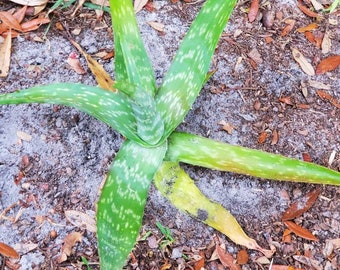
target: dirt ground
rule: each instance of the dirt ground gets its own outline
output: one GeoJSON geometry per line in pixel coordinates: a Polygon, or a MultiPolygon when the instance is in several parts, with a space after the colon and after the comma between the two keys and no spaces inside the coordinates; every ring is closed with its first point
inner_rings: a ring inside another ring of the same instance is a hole
{"type": "MultiPolygon", "coordinates": [[[[340,171],[340,110],[331,101],[340,100],[340,68],[321,75],[307,76],[292,56],[292,48],[298,49],[315,66],[329,55],[340,55],[339,11],[325,15],[314,32],[315,37],[320,37],[327,31],[333,44],[327,53],[307,40],[304,34],[295,30],[315,22],[315,18],[308,17],[297,8],[296,1],[262,1],[260,12],[256,20],[250,24],[246,12],[250,1],[239,1],[216,51],[211,68],[215,73],[203,89],[192,109],[179,129],[221,141],[301,159],[309,159],[313,162],[340,171]],[[293,29],[285,35],[281,33],[290,22],[295,21],[293,29]],[[319,90],[325,91],[334,98],[330,100],[320,98],[319,90]]],[[[94,218],[99,186],[123,139],[118,133],[94,119],[74,109],[61,106],[35,105],[0,106],[0,241],[15,248],[20,254],[20,260],[10,260],[0,256],[0,269],[89,269],[81,261],[86,258],[91,269],[99,269],[96,236],[92,231],[73,224],[66,218],[65,211],[75,210],[94,218]],[[65,237],[75,232],[82,232],[82,241],[73,247],[71,255],[64,261],[59,261],[65,237]]],[[[266,261],[258,251],[247,250],[248,260],[240,269],[271,269],[270,263],[304,269],[340,270],[340,248],[327,251],[329,240],[340,238],[340,187],[322,186],[320,195],[313,207],[294,221],[318,236],[319,241],[306,240],[293,234],[289,242],[282,241],[285,227],[281,220],[282,214],[289,204],[317,187],[316,185],[271,181],[195,167],[184,166],[204,194],[230,210],[248,234],[267,249],[271,243],[278,249],[271,260],[266,261]]],[[[55,27],[56,22],[62,22],[73,33],[76,41],[90,54],[113,50],[112,33],[108,14],[97,22],[95,12],[84,7],[72,19],[73,6],[67,9],[49,14],[52,20],[51,29],[43,27],[36,31],[21,35],[13,40],[11,64],[9,77],[0,79],[0,94],[52,82],[79,82],[96,85],[91,72],[79,76],[66,62],[69,55],[77,51],[55,27]]],[[[125,269],[198,269],[199,256],[205,258],[204,269],[226,269],[220,260],[211,257],[214,250],[214,236],[226,245],[226,251],[235,258],[243,248],[232,243],[228,238],[177,210],[152,186],[150,190],[140,237],[125,269]],[[174,241],[168,243],[156,225],[157,221],[171,230],[174,241]]],[[[181,2],[153,1],[154,10],[144,9],[137,14],[142,36],[154,67],[157,80],[161,81],[180,42],[198,11],[203,1],[181,2]],[[150,21],[163,23],[164,31],[160,32],[148,25],[150,21]]],[[[114,76],[112,59],[98,61],[114,76]]],[[[0,1],[0,10],[18,6],[7,1],[0,1]]],[[[85,60],[80,56],[81,62],[86,69],[85,60]]]]}

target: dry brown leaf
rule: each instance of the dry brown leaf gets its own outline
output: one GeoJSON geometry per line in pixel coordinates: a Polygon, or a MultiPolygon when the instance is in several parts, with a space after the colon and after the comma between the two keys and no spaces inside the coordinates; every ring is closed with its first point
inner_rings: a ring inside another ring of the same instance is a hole
{"type": "Polygon", "coordinates": [[[256,18],[259,11],[259,0],[252,0],[250,8],[249,7],[248,18],[249,22],[251,22],[255,21],[256,18]]]}
{"type": "Polygon", "coordinates": [[[21,24],[22,28],[22,32],[27,32],[32,31],[37,29],[43,24],[49,23],[50,21],[50,19],[48,18],[37,18],[32,20],[31,20],[21,24]]]}
{"type": "Polygon", "coordinates": [[[283,37],[287,35],[291,32],[295,25],[296,21],[292,19],[289,19],[284,22],[287,24],[284,28],[281,33],[282,38],[283,37]]]}
{"type": "Polygon", "coordinates": [[[320,26],[319,25],[315,23],[312,23],[306,26],[302,27],[301,27],[296,30],[298,32],[303,33],[307,31],[311,31],[316,29],[320,26]]]}
{"type": "Polygon", "coordinates": [[[301,215],[305,212],[309,210],[315,202],[321,192],[321,188],[318,188],[308,193],[304,196],[303,197],[298,199],[296,202],[292,203],[289,207],[284,213],[282,217],[283,222],[284,221],[293,219],[301,215]]]}
{"type": "Polygon", "coordinates": [[[84,228],[92,232],[96,232],[96,223],[94,218],[82,212],[77,211],[73,210],[66,210],[65,213],[66,218],[70,223],[79,228],[84,228]]]}
{"type": "Polygon", "coordinates": [[[263,131],[264,132],[261,132],[258,138],[258,142],[259,144],[263,144],[266,140],[268,136],[267,132],[263,131]]]}
{"type": "Polygon", "coordinates": [[[0,254],[6,257],[17,259],[19,258],[19,255],[16,250],[15,250],[11,247],[4,243],[0,242],[0,254]]]}
{"type": "Polygon", "coordinates": [[[200,251],[200,256],[201,258],[195,262],[194,266],[194,270],[200,270],[204,267],[205,261],[205,255],[203,251],[200,251]]]}
{"type": "Polygon", "coordinates": [[[305,270],[301,268],[296,268],[292,266],[282,265],[272,265],[271,268],[271,270],[305,270]]]}
{"type": "Polygon", "coordinates": [[[151,27],[160,32],[164,32],[164,27],[165,27],[163,23],[152,21],[148,21],[150,22],[147,22],[151,27]]]}
{"type": "Polygon", "coordinates": [[[67,62],[74,71],[78,74],[85,74],[86,72],[82,66],[79,59],[78,55],[76,53],[72,52],[69,56],[67,60],[67,62]]]}
{"type": "Polygon", "coordinates": [[[20,31],[22,30],[22,28],[18,21],[16,19],[13,15],[9,13],[4,11],[0,11],[0,21],[6,25],[7,25],[8,28],[14,29],[20,31]]]}
{"type": "Polygon", "coordinates": [[[148,0],[135,0],[134,3],[134,9],[135,13],[137,13],[147,4],[148,0]]]}
{"type": "Polygon", "coordinates": [[[308,162],[312,162],[312,160],[311,156],[307,153],[303,152],[305,153],[302,153],[303,161],[308,162]]]}
{"type": "Polygon", "coordinates": [[[114,88],[114,82],[111,78],[110,76],[101,65],[88,54],[83,50],[79,44],[72,40],[69,41],[82,53],[85,58],[92,73],[93,73],[98,84],[101,88],[111,91],[116,92],[114,88]]]}
{"type": "Polygon", "coordinates": [[[291,243],[291,231],[289,229],[285,229],[283,233],[282,240],[282,242],[287,243],[291,243]]]}
{"type": "Polygon", "coordinates": [[[293,106],[293,102],[291,101],[291,97],[289,96],[284,96],[286,97],[281,97],[280,96],[279,101],[285,104],[293,106]]]}
{"type": "Polygon", "coordinates": [[[13,17],[18,21],[16,22],[21,23],[25,16],[26,10],[27,10],[27,6],[25,6],[15,12],[13,15],[13,17]]]}
{"type": "Polygon", "coordinates": [[[9,0],[11,1],[18,4],[22,5],[26,6],[24,5],[31,6],[37,6],[45,4],[49,1],[47,0],[9,0]]]}
{"type": "Polygon", "coordinates": [[[335,56],[331,56],[324,59],[318,64],[316,70],[316,74],[321,74],[325,73],[329,71],[335,70],[340,64],[340,55],[333,55],[335,56]]]}
{"type": "Polygon", "coordinates": [[[300,66],[303,71],[307,74],[311,76],[314,76],[315,74],[314,68],[312,66],[299,50],[295,49],[297,48],[292,48],[292,54],[294,59],[300,66]]]}
{"type": "Polygon", "coordinates": [[[275,145],[277,144],[279,139],[279,135],[276,129],[275,128],[272,132],[272,138],[271,145],[275,145]]]}
{"type": "Polygon", "coordinates": [[[240,250],[237,254],[237,264],[242,265],[246,264],[248,262],[249,256],[246,250],[242,249],[244,250],[240,250]]]}
{"type": "Polygon", "coordinates": [[[312,11],[306,6],[299,2],[297,2],[297,5],[300,10],[306,15],[310,17],[317,18],[321,17],[320,16],[320,15],[312,11]]]}
{"type": "Polygon", "coordinates": [[[77,242],[81,242],[82,240],[82,234],[78,232],[73,232],[69,234],[64,238],[64,242],[62,248],[62,253],[58,259],[59,264],[60,263],[63,262],[67,260],[68,256],[70,256],[72,252],[72,248],[74,247],[77,242]]]}
{"type": "Polygon", "coordinates": [[[38,244],[30,243],[25,243],[27,244],[22,243],[18,243],[14,245],[14,249],[18,252],[22,253],[20,254],[25,254],[39,247],[39,245],[38,244]]]}
{"type": "Polygon", "coordinates": [[[235,264],[234,259],[232,255],[228,253],[217,244],[216,245],[216,249],[218,257],[224,267],[229,267],[230,270],[241,270],[241,267],[237,264],[235,264]]]}
{"type": "Polygon", "coordinates": [[[11,53],[11,48],[12,36],[11,31],[9,31],[7,36],[2,44],[0,44],[0,77],[7,77],[9,72],[10,63],[11,53]]]}
{"type": "Polygon", "coordinates": [[[253,48],[248,54],[249,57],[257,63],[255,64],[260,64],[264,61],[263,60],[260,53],[259,52],[256,48],[253,48]]]}
{"type": "Polygon", "coordinates": [[[305,228],[302,227],[291,221],[287,221],[289,220],[285,221],[284,222],[284,223],[289,229],[290,230],[297,235],[305,239],[314,241],[318,241],[318,238],[311,233],[310,231],[305,228]]]}
{"type": "Polygon", "coordinates": [[[217,123],[220,125],[221,125],[223,130],[225,130],[228,134],[232,134],[232,133],[235,128],[235,126],[230,123],[223,120],[221,120],[221,121],[217,123]]]}

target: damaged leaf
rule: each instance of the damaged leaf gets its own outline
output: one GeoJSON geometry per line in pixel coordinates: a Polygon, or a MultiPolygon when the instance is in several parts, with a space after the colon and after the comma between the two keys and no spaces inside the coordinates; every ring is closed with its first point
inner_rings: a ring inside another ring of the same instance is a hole
{"type": "Polygon", "coordinates": [[[217,244],[216,245],[216,249],[218,257],[224,267],[228,267],[231,270],[241,270],[241,269],[240,265],[236,264],[234,259],[232,255],[228,253],[221,247],[217,244]]]}
{"type": "Polygon", "coordinates": [[[65,213],[66,218],[70,223],[79,228],[84,229],[84,228],[91,232],[96,232],[96,226],[95,219],[92,217],[82,212],[77,211],[73,210],[66,210],[65,213]]]}
{"type": "Polygon", "coordinates": [[[318,188],[308,193],[297,201],[290,205],[290,206],[284,213],[282,217],[282,221],[291,220],[302,215],[302,214],[310,209],[317,199],[321,192],[321,188],[318,188]]]}
{"type": "Polygon", "coordinates": [[[77,242],[81,242],[82,240],[82,234],[78,232],[73,232],[69,234],[64,238],[64,242],[62,248],[62,253],[58,259],[59,264],[60,263],[66,261],[69,256],[70,256],[72,252],[72,248],[76,245],[77,242]]]}

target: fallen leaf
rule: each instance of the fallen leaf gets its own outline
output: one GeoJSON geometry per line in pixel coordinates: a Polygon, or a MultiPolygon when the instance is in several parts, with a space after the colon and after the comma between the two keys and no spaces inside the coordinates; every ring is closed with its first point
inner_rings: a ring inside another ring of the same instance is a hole
{"type": "Polygon", "coordinates": [[[134,9],[135,13],[137,13],[147,4],[148,0],[135,0],[134,3],[134,9]]]}
{"type": "Polygon", "coordinates": [[[310,231],[305,228],[302,227],[291,221],[284,221],[284,224],[294,233],[298,236],[305,239],[314,241],[318,241],[318,238],[311,233],[310,231]]]}
{"type": "Polygon", "coordinates": [[[18,4],[22,5],[33,6],[38,6],[44,4],[45,4],[49,1],[47,0],[9,0],[11,1],[18,4]]]}
{"type": "Polygon", "coordinates": [[[67,61],[66,61],[77,74],[85,74],[86,72],[82,66],[79,59],[78,55],[76,53],[72,52],[67,59],[67,61]]]}
{"type": "Polygon", "coordinates": [[[263,131],[264,132],[261,132],[258,138],[258,142],[259,144],[263,144],[266,140],[268,136],[267,132],[263,131]]]}
{"type": "Polygon", "coordinates": [[[232,134],[232,133],[235,128],[235,126],[234,126],[230,123],[223,120],[222,120],[219,122],[217,123],[222,126],[222,129],[226,131],[228,134],[232,134]]]}
{"type": "Polygon", "coordinates": [[[20,139],[24,141],[30,141],[32,140],[32,136],[29,134],[23,131],[17,131],[16,134],[18,137],[20,139]]]}
{"type": "Polygon", "coordinates": [[[326,32],[323,37],[321,45],[322,53],[325,54],[329,53],[331,49],[332,43],[331,45],[331,40],[329,35],[328,32],[326,32]]]}
{"type": "Polygon", "coordinates": [[[259,52],[256,48],[253,48],[248,54],[249,57],[257,63],[255,64],[260,64],[264,61],[263,60],[260,53],[259,52]]]}
{"type": "Polygon", "coordinates": [[[72,232],[65,237],[63,243],[64,241],[62,248],[61,247],[62,253],[58,259],[59,264],[60,263],[63,262],[67,260],[68,256],[70,256],[72,252],[72,248],[74,247],[77,242],[81,242],[82,240],[82,234],[78,232],[72,232]]]}
{"type": "Polygon", "coordinates": [[[216,245],[216,249],[218,257],[224,267],[229,267],[230,270],[241,270],[241,267],[237,264],[235,264],[234,259],[232,255],[228,253],[217,244],[216,245]]]}
{"type": "Polygon", "coordinates": [[[8,28],[14,29],[20,31],[22,31],[22,27],[13,15],[9,13],[4,11],[0,11],[0,21],[5,24],[8,28]]]}
{"type": "Polygon", "coordinates": [[[194,270],[200,270],[204,267],[205,261],[205,255],[203,251],[200,251],[200,256],[201,258],[195,262],[194,266],[194,270]]]}
{"type": "Polygon", "coordinates": [[[291,243],[291,231],[289,229],[285,229],[283,233],[282,240],[282,242],[287,243],[291,243]]]}
{"type": "Polygon", "coordinates": [[[310,0],[310,1],[312,4],[314,9],[317,11],[323,10],[324,8],[318,1],[314,0],[310,0]]]}
{"type": "Polygon", "coordinates": [[[307,153],[302,153],[303,161],[308,162],[312,162],[312,160],[309,154],[307,153]]]}
{"type": "Polygon", "coordinates": [[[164,32],[164,24],[159,22],[152,21],[148,21],[150,22],[147,22],[152,28],[160,32],[164,32]]]}
{"type": "Polygon", "coordinates": [[[21,243],[19,243],[14,245],[14,249],[18,252],[22,253],[20,254],[25,254],[39,247],[39,245],[38,244],[30,243],[25,243],[27,244],[21,243]]]}
{"type": "Polygon", "coordinates": [[[82,49],[80,45],[73,40],[69,41],[82,53],[86,60],[91,71],[95,77],[96,80],[99,86],[104,89],[114,92],[116,91],[114,87],[114,82],[111,78],[110,76],[100,64],[82,49]]]}
{"type": "Polygon", "coordinates": [[[286,36],[291,32],[295,25],[296,21],[292,19],[288,19],[290,20],[286,20],[285,23],[287,24],[282,31],[281,34],[282,37],[286,36]]]}
{"type": "Polygon", "coordinates": [[[262,257],[258,257],[256,260],[257,263],[262,264],[270,264],[270,262],[268,258],[264,256],[260,256],[262,257]]]}
{"type": "Polygon", "coordinates": [[[292,266],[282,265],[272,265],[270,269],[273,270],[305,270],[301,268],[296,268],[292,266]]]}
{"type": "Polygon", "coordinates": [[[92,232],[96,232],[96,223],[94,218],[89,215],[85,213],[74,210],[66,210],[65,213],[66,218],[70,223],[79,228],[84,228],[89,231],[92,232]]]}
{"type": "Polygon", "coordinates": [[[2,242],[0,242],[0,254],[6,257],[17,259],[19,258],[19,255],[16,250],[6,244],[2,242]]]}
{"type": "Polygon", "coordinates": [[[37,18],[32,20],[31,20],[21,24],[22,28],[22,32],[27,32],[32,31],[37,29],[43,24],[49,23],[50,21],[50,19],[48,18],[37,18]]]}
{"type": "Polygon", "coordinates": [[[1,45],[0,50],[0,77],[7,77],[9,72],[10,63],[11,53],[11,41],[12,37],[11,35],[11,31],[9,31],[7,36],[4,41],[1,45]]]}
{"type": "Polygon", "coordinates": [[[13,12],[13,16],[17,21],[19,23],[21,23],[25,16],[26,10],[27,10],[27,6],[25,4],[25,6],[20,9],[18,9],[14,14],[13,12]]]}
{"type": "Polygon", "coordinates": [[[242,249],[244,250],[240,250],[237,254],[237,264],[242,265],[246,264],[248,262],[249,256],[246,250],[242,249]]]}
{"type": "Polygon", "coordinates": [[[340,102],[335,98],[329,94],[325,91],[321,90],[317,90],[317,94],[318,94],[320,98],[325,99],[331,103],[331,104],[340,109],[340,102]]]}
{"type": "Polygon", "coordinates": [[[308,193],[304,196],[303,197],[298,199],[296,202],[292,203],[289,207],[284,213],[282,217],[282,221],[291,220],[302,215],[302,214],[310,209],[317,199],[321,192],[321,188],[318,188],[308,193]]]}
{"type": "Polygon", "coordinates": [[[251,22],[255,21],[256,18],[259,10],[259,0],[252,0],[249,10],[248,14],[248,18],[249,22],[251,22]]]}
{"type": "Polygon", "coordinates": [[[291,101],[291,97],[289,96],[285,96],[287,97],[281,97],[280,96],[279,101],[285,104],[293,106],[293,102],[291,101]]]}
{"type": "Polygon", "coordinates": [[[277,144],[279,139],[279,135],[276,129],[275,128],[272,132],[272,138],[271,145],[275,145],[277,144]]]}
{"type": "Polygon", "coordinates": [[[319,18],[320,16],[320,15],[312,11],[306,6],[299,2],[297,2],[297,5],[300,10],[306,15],[313,18],[319,18]]]}
{"type": "Polygon", "coordinates": [[[309,80],[308,82],[309,86],[313,87],[314,88],[328,90],[332,89],[330,88],[332,87],[328,84],[325,84],[321,82],[312,80],[309,80]]]}
{"type": "Polygon", "coordinates": [[[292,53],[293,57],[295,60],[300,66],[303,71],[307,74],[311,76],[315,75],[315,72],[313,67],[312,66],[299,50],[295,49],[297,48],[292,48],[292,53]]]}
{"type": "Polygon", "coordinates": [[[340,55],[333,55],[335,56],[331,56],[324,59],[318,64],[316,70],[316,74],[323,74],[329,71],[335,70],[340,64],[340,55]]]}
{"type": "Polygon", "coordinates": [[[340,238],[335,238],[337,239],[327,239],[326,242],[325,246],[322,252],[326,259],[327,258],[333,253],[333,251],[340,248],[340,238]]]}
{"type": "Polygon", "coordinates": [[[307,31],[311,31],[316,29],[320,26],[319,25],[315,23],[312,23],[306,26],[302,27],[301,27],[296,30],[298,32],[303,33],[307,31]]]}

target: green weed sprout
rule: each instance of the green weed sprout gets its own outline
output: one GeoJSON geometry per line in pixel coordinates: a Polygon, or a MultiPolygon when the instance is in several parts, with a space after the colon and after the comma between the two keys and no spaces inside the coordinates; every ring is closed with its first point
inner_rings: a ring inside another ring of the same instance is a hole
{"type": "Polygon", "coordinates": [[[127,138],[116,156],[112,164],[98,202],[97,219],[97,233],[100,259],[102,269],[121,269],[136,241],[141,226],[148,190],[153,179],[156,186],[176,207],[227,235],[233,242],[260,251],[270,258],[274,251],[261,248],[255,241],[246,235],[234,217],[220,205],[211,201],[201,193],[187,173],[180,167],[179,162],[201,166],[213,169],[241,173],[269,179],[324,184],[340,185],[340,173],[317,165],[242,147],[221,143],[188,133],[180,133],[175,131],[190,109],[205,82],[213,54],[222,32],[234,7],[236,0],[207,0],[202,8],[183,41],[161,85],[157,87],[151,64],[140,36],[131,0],[110,0],[111,15],[114,31],[115,53],[115,92],[96,87],[79,84],[63,83],[34,87],[26,90],[0,95],[0,104],[42,103],[59,104],[70,106],[85,112],[110,126],[127,138]]]}

